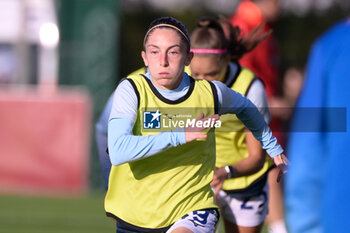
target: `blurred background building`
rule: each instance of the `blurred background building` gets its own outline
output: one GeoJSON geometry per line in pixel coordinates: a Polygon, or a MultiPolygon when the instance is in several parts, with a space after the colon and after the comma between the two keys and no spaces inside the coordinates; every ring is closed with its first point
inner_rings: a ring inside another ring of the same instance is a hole
{"type": "MultiPolygon", "coordinates": [[[[205,15],[232,15],[238,4],[238,0],[66,0],[0,0],[0,140],[0,147],[5,149],[1,151],[0,166],[0,192],[21,192],[26,190],[30,192],[46,193],[42,190],[61,190],[63,194],[76,193],[85,193],[89,190],[103,190],[103,182],[97,156],[93,126],[105,103],[121,78],[143,65],[140,54],[144,34],[150,22],[157,17],[167,15],[175,17],[184,22],[190,31],[195,27],[195,23],[198,18],[205,15]],[[24,166],[30,159],[32,167],[24,166]]],[[[350,7],[349,0],[282,0],[282,14],[275,26],[275,33],[279,40],[281,51],[281,77],[290,66],[303,70],[312,41],[328,27],[348,14],[350,7]]]]}
{"type": "Polygon", "coordinates": [[[59,35],[56,8],[53,0],[46,0],[42,1],[34,0],[23,1],[19,0],[1,0],[0,6],[0,83],[15,84],[27,84],[56,83],[57,79],[58,59],[57,48],[59,40],[59,35]]]}

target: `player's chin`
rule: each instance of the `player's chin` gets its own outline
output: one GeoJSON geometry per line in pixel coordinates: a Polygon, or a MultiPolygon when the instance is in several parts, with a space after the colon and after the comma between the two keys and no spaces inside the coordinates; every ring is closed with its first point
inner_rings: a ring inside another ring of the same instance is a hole
{"type": "Polygon", "coordinates": [[[166,83],[171,82],[175,79],[172,75],[168,74],[167,75],[163,74],[164,75],[158,75],[158,82],[162,83],[166,83]]]}
{"type": "Polygon", "coordinates": [[[176,82],[176,80],[175,79],[170,77],[165,77],[167,78],[163,78],[159,79],[158,83],[162,85],[162,86],[169,87],[173,86],[176,82]]]}

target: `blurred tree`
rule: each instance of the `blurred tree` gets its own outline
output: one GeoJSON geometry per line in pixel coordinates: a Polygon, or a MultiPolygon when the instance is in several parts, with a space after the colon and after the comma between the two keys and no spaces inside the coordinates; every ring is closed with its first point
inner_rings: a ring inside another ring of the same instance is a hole
{"type": "Polygon", "coordinates": [[[312,42],[329,27],[334,23],[348,16],[348,9],[342,8],[338,5],[333,5],[333,6],[323,11],[318,11],[314,10],[303,16],[299,16],[289,13],[282,15],[277,23],[275,32],[280,41],[281,57],[281,72],[284,73],[286,69],[291,66],[304,67],[306,63],[307,58],[312,42]]]}

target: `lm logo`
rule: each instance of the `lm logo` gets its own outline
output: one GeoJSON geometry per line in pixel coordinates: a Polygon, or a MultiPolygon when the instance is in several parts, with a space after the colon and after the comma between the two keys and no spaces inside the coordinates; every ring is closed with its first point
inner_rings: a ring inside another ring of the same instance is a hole
{"type": "Polygon", "coordinates": [[[155,111],[145,111],[143,114],[143,128],[146,129],[160,129],[161,127],[161,114],[158,109],[155,113],[155,111]]]}

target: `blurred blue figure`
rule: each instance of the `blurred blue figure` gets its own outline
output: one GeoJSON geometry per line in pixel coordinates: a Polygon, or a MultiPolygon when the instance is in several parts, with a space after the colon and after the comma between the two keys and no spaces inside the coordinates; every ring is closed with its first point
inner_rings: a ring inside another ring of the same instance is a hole
{"type": "Polygon", "coordinates": [[[348,221],[350,217],[350,171],[349,167],[350,161],[349,147],[350,143],[350,132],[347,124],[350,120],[350,18],[337,24],[316,40],[309,56],[305,83],[297,104],[293,120],[287,154],[290,161],[290,168],[285,180],[286,208],[287,221],[290,233],[311,233],[350,232],[350,225],[348,221]]]}
{"type": "Polygon", "coordinates": [[[113,93],[109,98],[108,101],[105,106],[102,113],[99,118],[95,126],[96,132],[96,138],[98,153],[100,163],[103,177],[105,190],[109,189],[108,188],[108,183],[109,175],[111,167],[111,162],[108,154],[107,151],[108,146],[107,139],[108,124],[109,116],[111,111],[113,100],[113,95],[114,97],[113,93]]]}

